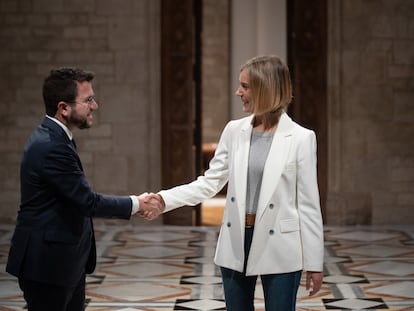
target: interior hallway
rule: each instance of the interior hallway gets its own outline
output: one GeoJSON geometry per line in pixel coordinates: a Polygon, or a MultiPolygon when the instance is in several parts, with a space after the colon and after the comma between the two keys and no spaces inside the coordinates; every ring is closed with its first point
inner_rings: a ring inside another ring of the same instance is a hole
{"type": "MultiPolygon", "coordinates": [[[[204,226],[196,227],[162,226],[159,220],[151,223],[135,217],[132,221],[96,220],[95,224],[98,252],[98,265],[94,274],[88,277],[87,294],[88,303],[86,311],[151,311],[184,310],[225,310],[219,269],[213,264],[214,251],[219,228],[217,224],[221,216],[221,209],[212,207],[216,204],[211,204],[203,209],[204,226]]],[[[414,310],[414,228],[408,226],[360,227],[325,227],[325,234],[325,275],[323,289],[313,298],[308,298],[302,282],[298,296],[297,310],[414,310]]],[[[13,225],[0,225],[0,311],[25,310],[25,304],[15,278],[4,272],[10,238],[13,230],[13,225]]],[[[258,286],[256,290],[256,310],[264,310],[262,287],[258,286]]]]}

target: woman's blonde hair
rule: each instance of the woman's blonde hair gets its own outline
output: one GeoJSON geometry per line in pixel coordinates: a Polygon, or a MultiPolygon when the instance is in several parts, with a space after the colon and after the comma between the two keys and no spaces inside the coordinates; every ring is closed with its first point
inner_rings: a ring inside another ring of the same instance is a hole
{"type": "Polygon", "coordinates": [[[256,116],[270,112],[280,112],[287,109],[292,99],[292,86],[288,67],[281,61],[279,57],[272,55],[254,57],[249,60],[241,67],[240,71],[246,70],[249,76],[249,86],[251,89],[253,104],[253,112],[256,116]]]}

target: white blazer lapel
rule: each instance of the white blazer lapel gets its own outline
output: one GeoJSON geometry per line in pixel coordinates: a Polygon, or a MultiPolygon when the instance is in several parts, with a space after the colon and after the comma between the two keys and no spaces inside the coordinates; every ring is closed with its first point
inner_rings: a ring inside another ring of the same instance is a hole
{"type": "Polygon", "coordinates": [[[241,214],[244,218],[245,211],[247,178],[248,166],[248,161],[252,128],[251,123],[251,118],[248,118],[249,121],[241,128],[240,134],[237,139],[236,148],[234,151],[234,172],[235,194],[238,199],[238,204],[242,209],[241,214]]]}
{"type": "Polygon", "coordinates": [[[259,197],[258,208],[256,218],[260,219],[264,211],[267,206],[272,195],[276,188],[283,170],[285,166],[289,152],[292,134],[291,133],[294,124],[286,114],[282,114],[276,131],[274,135],[272,143],[265,165],[263,173],[260,196],[259,197]]]}

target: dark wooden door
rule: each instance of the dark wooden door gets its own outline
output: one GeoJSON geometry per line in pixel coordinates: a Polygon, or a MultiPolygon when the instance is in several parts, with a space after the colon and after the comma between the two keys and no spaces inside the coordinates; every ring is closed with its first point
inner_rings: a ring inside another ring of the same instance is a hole
{"type": "Polygon", "coordinates": [[[294,120],[306,127],[313,129],[316,133],[318,146],[318,180],[320,192],[322,212],[324,217],[326,213],[327,185],[327,145],[328,141],[327,134],[327,4],[326,0],[288,0],[288,63],[292,76],[294,99],[290,109],[290,113],[294,120]]]}
{"type": "MultiPolygon", "coordinates": [[[[161,0],[161,85],[162,93],[161,97],[162,167],[162,188],[166,189],[174,186],[192,181],[200,172],[201,143],[200,88],[201,84],[200,77],[201,62],[200,58],[201,12],[201,0],[161,0]]],[[[200,206],[193,207],[187,206],[164,214],[164,223],[178,225],[197,225],[200,221],[200,206]]]]}

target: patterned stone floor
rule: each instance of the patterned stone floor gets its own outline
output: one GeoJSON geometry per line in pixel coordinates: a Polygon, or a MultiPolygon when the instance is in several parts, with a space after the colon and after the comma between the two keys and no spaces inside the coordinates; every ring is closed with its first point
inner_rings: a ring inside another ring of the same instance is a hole
{"type": "MultiPolygon", "coordinates": [[[[98,247],[99,261],[95,273],[88,278],[87,295],[88,303],[86,311],[155,311],[178,310],[225,310],[221,282],[218,268],[213,263],[213,256],[219,227],[189,227],[163,226],[159,224],[140,226],[129,222],[109,223],[102,221],[95,224],[98,247]]],[[[414,228],[394,226],[390,227],[325,227],[326,246],[325,275],[323,288],[315,297],[309,298],[302,282],[298,296],[297,310],[414,310],[414,228]]],[[[15,278],[4,272],[8,249],[13,226],[9,225],[0,225],[0,310],[25,310],[25,304],[15,278]]],[[[256,290],[256,310],[264,310],[263,293],[259,283],[256,290]]]]}

